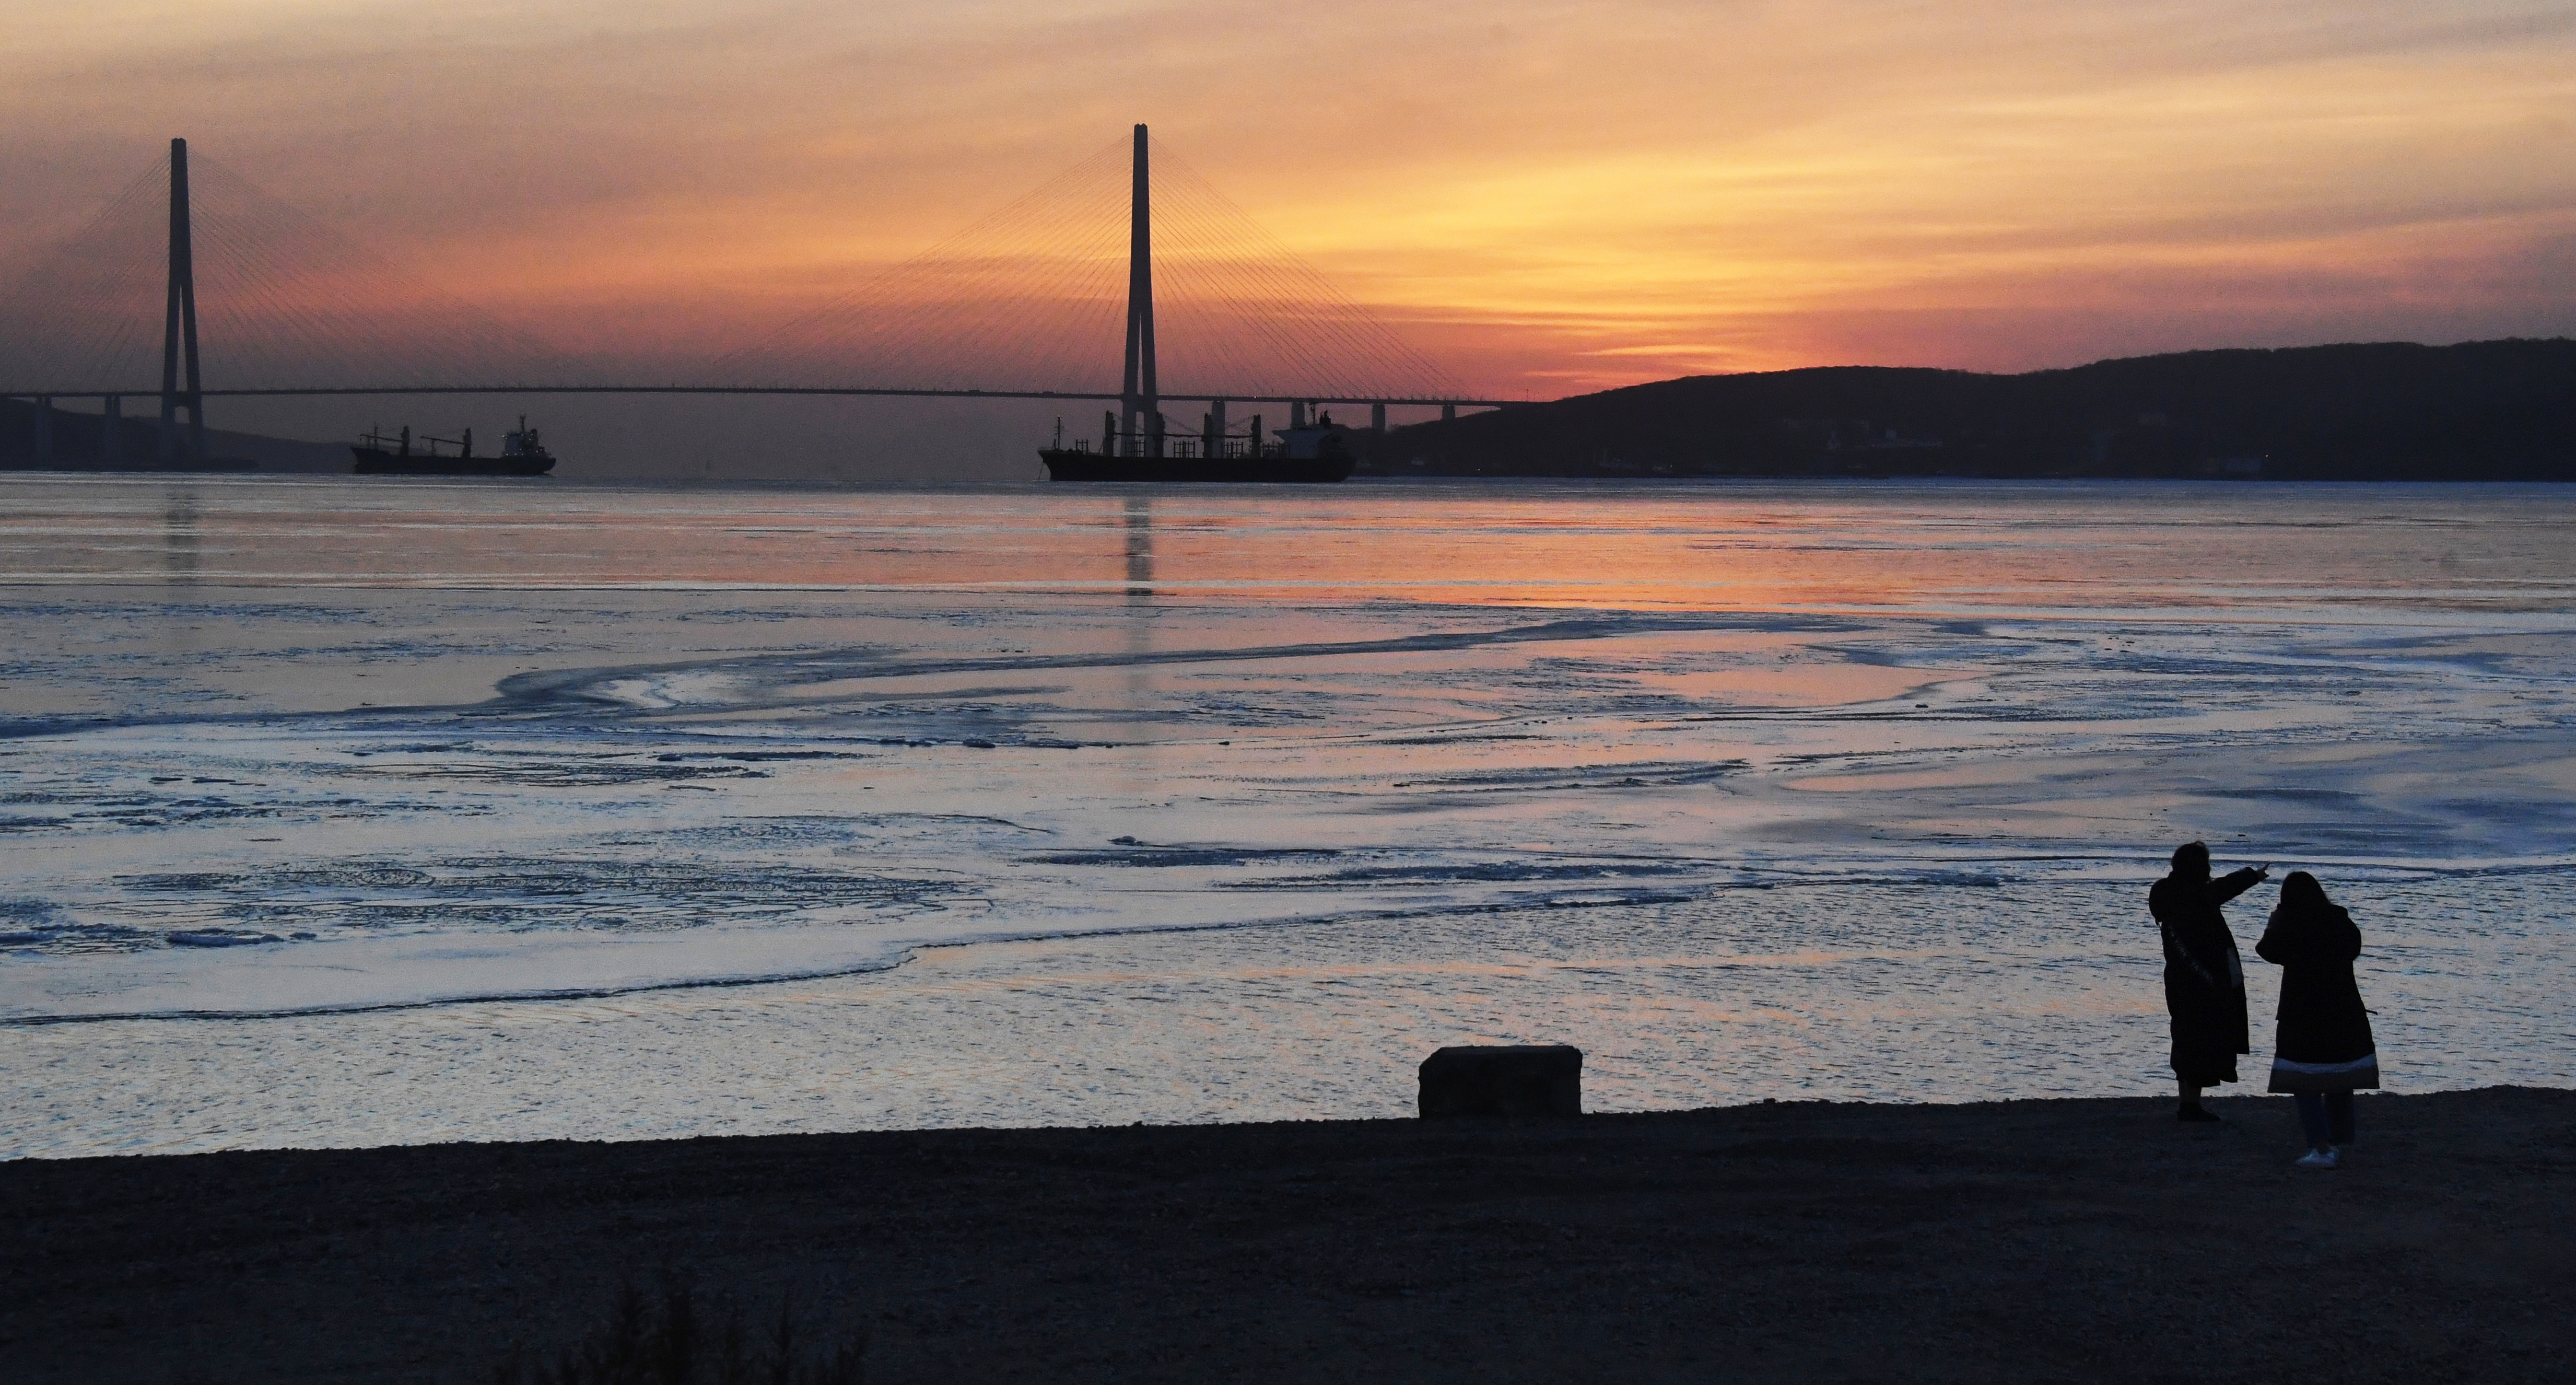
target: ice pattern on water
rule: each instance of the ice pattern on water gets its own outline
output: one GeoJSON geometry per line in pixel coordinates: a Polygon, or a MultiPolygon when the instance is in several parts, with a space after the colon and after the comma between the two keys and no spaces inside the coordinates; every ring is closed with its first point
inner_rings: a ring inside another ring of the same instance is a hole
{"type": "MultiPolygon", "coordinates": [[[[1150,591],[1130,592],[1124,554],[1080,552],[1082,497],[968,496],[1039,536],[977,590],[947,589],[936,515],[916,513],[922,569],[892,540],[807,590],[744,594],[702,577],[750,543],[651,515],[652,590],[544,571],[497,592],[487,572],[558,552],[495,549],[472,491],[448,497],[468,574],[288,590],[253,569],[158,604],[65,553],[18,564],[65,579],[0,592],[24,695],[0,730],[0,840],[14,893],[0,904],[0,1036],[13,1078],[115,1084],[60,1035],[196,1072],[181,1016],[247,1016],[284,1051],[400,1050],[468,1015],[509,1016],[525,1083],[565,1083],[619,1042],[673,1053],[699,1023],[887,1059],[873,1077],[832,1059],[834,1093],[763,1105],[778,1083],[691,1050],[669,1076],[732,1114],[709,1126],[673,1106],[623,1125],[591,1108],[534,1119],[525,1084],[465,1128],[500,1137],[959,1121],[1217,1118],[1375,1111],[1411,1055],[1462,1037],[1578,1037],[1593,1054],[1597,1101],[1638,1106],[1791,1092],[1952,1097],[2153,1083],[2152,943],[2134,898],[2173,840],[2320,870],[2353,901],[2418,1013],[2412,1081],[2567,1077],[2571,1040],[2520,997],[2564,974],[2561,897],[2576,836],[2569,572],[2519,571],[2488,587],[2354,580],[2355,551],[2405,579],[2404,523],[2214,552],[2189,504],[1924,488],[1908,493],[1931,521],[1809,492],[1785,540],[1720,492],[1464,500],[1240,498],[1263,526],[1172,525],[1150,591]],[[1487,572],[1352,571],[1300,587],[1260,583],[1311,558],[1236,548],[1323,531],[1366,568],[1353,530],[1487,572]],[[1586,543],[1643,551],[1639,571],[1729,563],[1719,577],[1602,593],[1547,506],[1591,506],[1586,543]],[[2163,525],[2111,580],[2085,545],[2163,525]],[[2034,567],[2002,585],[1971,565],[1980,547],[2034,567]],[[1439,538],[1449,510],[1483,508],[1471,541],[1439,538]],[[2084,1046],[2121,1055],[2116,1080],[2088,1068],[2084,1046]]],[[[418,1138],[430,1125],[355,1095],[343,1125],[296,1125],[281,1096],[224,1126],[251,1143],[418,1138]]],[[[81,1126],[42,1148],[198,1147],[165,1084],[133,1115],[81,1126]]],[[[2446,545],[2564,519],[2565,501],[2499,495],[2446,545]]],[[[850,503],[759,495],[711,500],[713,512],[850,503]]],[[[464,1083],[470,1070],[396,1064],[387,1082],[464,1083]]],[[[247,483],[202,483],[201,527],[247,483]]],[[[790,574],[812,554],[776,547],[761,559],[790,574]]]]}
{"type": "Polygon", "coordinates": [[[859,905],[871,910],[919,908],[957,892],[955,882],[897,878],[769,863],[750,868],[719,859],[638,859],[632,855],[535,857],[502,855],[440,859],[415,865],[351,860],[320,868],[280,867],[246,874],[197,872],[119,877],[139,912],[157,907],[170,916],[216,917],[244,928],[302,926],[301,940],[315,939],[330,930],[377,934],[395,931],[669,929],[716,920],[789,915],[859,905]]]}

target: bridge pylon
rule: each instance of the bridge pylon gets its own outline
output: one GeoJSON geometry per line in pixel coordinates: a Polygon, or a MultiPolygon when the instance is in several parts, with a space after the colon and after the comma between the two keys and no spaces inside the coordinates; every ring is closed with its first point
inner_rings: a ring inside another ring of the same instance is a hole
{"type": "Polygon", "coordinates": [[[178,411],[184,407],[188,414],[187,452],[193,459],[205,457],[202,402],[186,139],[172,138],[170,158],[168,273],[158,452],[161,461],[171,461],[180,444],[176,429],[178,411]]]}
{"type": "Polygon", "coordinates": [[[1150,455],[1162,456],[1164,440],[1157,376],[1153,301],[1147,125],[1134,125],[1131,208],[1130,267],[1123,380],[1121,398],[1125,446],[1131,453],[1150,436],[1150,455]]]}

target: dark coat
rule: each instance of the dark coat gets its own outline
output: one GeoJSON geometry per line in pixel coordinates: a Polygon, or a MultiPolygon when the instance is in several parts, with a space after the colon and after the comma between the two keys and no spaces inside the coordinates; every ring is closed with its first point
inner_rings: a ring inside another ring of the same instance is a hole
{"type": "Polygon", "coordinates": [[[2284,968],[2276,1034],[2277,1057],[2299,1063],[2347,1063],[2373,1054],[2376,1047],[2352,968],[2362,946],[2357,928],[2344,908],[2328,904],[2321,910],[2276,910],[2256,948],[2259,956],[2284,968]]]}
{"type": "Polygon", "coordinates": [[[2250,1052],[2250,1030],[2240,956],[2220,906],[2260,881],[2262,872],[2248,867],[2211,881],[2187,880],[2170,874],[2150,888],[2150,911],[2160,925],[2165,959],[2164,984],[2172,1026],[2171,1066],[2180,1081],[2197,1087],[2238,1080],[2234,1057],[2250,1052]]]}

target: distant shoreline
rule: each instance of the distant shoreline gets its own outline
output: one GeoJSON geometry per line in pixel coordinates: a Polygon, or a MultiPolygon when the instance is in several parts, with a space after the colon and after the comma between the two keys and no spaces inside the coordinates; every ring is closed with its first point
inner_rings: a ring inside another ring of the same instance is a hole
{"type": "Polygon", "coordinates": [[[1368,436],[1371,472],[1503,476],[1977,477],[1991,479],[2576,480],[2576,339],[2477,341],[2437,347],[2402,342],[2198,351],[2129,358],[2013,375],[1921,368],[1856,366],[1690,377],[1469,415],[1368,436]]]}
{"type": "Polygon", "coordinates": [[[278,469],[224,472],[167,471],[142,468],[41,468],[0,465],[0,477],[76,481],[103,478],[197,483],[264,479],[343,480],[366,486],[489,484],[594,490],[625,489],[683,492],[733,491],[843,493],[884,491],[1027,492],[1066,496],[1138,494],[1155,495],[1329,496],[1357,489],[1463,486],[1498,489],[1556,486],[1690,490],[1778,487],[1831,491],[1878,486],[2195,487],[2234,489],[2335,486],[2487,489],[2520,486],[2554,489],[2576,482],[2576,475],[2560,478],[2370,478],[1891,475],[1527,475],[1415,472],[1361,472],[1337,485],[1318,486],[1163,483],[1058,483],[1037,479],[907,479],[630,477],[563,475],[528,478],[425,477],[359,477],[346,472],[278,469]]]}
{"type": "Polygon", "coordinates": [[[549,1352],[598,1324],[616,1287],[676,1269],[759,1324],[792,1291],[812,1338],[867,1331],[869,1379],[1844,1379],[2562,1379],[2576,1352],[2576,1090],[2494,1088],[2363,1099],[2360,1140],[2343,1170],[2294,1170],[2295,1124],[2285,1098],[2222,1097],[2226,1126],[2179,1126],[2166,1099],[2079,1099],[1940,1106],[1792,1103],[1547,1122],[1356,1121],[1234,1126],[908,1131],[599,1144],[453,1145],[0,1163],[0,1353],[13,1380],[479,1380],[514,1349],[549,1352]]]}
{"type": "MultiPolygon", "coordinates": [[[[2214,479],[2336,481],[2576,481],[2576,340],[2556,336],[2428,345],[2400,342],[2175,352],[2014,374],[1914,367],[1840,366],[1678,378],[1348,435],[1364,476],[1641,479],[1742,478],[2214,479]]],[[[723,457],[618,468],[634,481],[704,482],[702,469],[829,470],[810,432],[770,445],[737,443],[723,457]]],[[[346,473],[353,462],[347,444],[209,430],[208,455],[250,458],[268,472],[346,473]]],[[[24,398],[0,399],[0,471],[28,468],[39,447],[34,403],[24,398]]],[[[57,459],[78,464],[102,453],[101,416],[56,407],[47,437],[57,459]]],[[[572,477],[635,460],[636,440],[584,439],[577,423],[563,450],[572,477]]],[[[992,477],[989,467],[1040,475],[1034,436],[1025,448],[946,455],[943,465],[992,477]]],[[[131,462],[152,457],[158,445],[155,419],[125,418],[115,452],[131,462]]],[[[803,483],[834,486],[839,478],[820,474],[803,483]]],[[[895,484],[939,484],[927,476],[895,484]]]]}

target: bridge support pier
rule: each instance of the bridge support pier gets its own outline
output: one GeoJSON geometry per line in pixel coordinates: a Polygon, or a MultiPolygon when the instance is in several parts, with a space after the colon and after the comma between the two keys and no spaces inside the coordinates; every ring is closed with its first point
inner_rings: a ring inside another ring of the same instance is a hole
{"type": "Polygon", "coordinates": [[[1444,403],[1441,409],[1441,418],[1443,422],[1453,421],[1456,417],[1456,404],[1444,403]]]}
{"type": "Polygon", "coordinates": [[[1308,420],[1306,403],[1302,401],[1291,401],[1289,426],[1293,430],[1305,428],[1308,420]]]}
{"type": "Polygon", "coordinates": [[[1220,399],[1211,400],[1206,419],[1205,455],[1211,459],[1220,458],[1224,455],[1225,440],[1227,428],[1227,401],[1220,399]]]}
{"type": "Polygon", "coordinates": [[[100,457],[103,463],[113,463],[121,459],[121,396],[109,395],[102,400],[102,431],[100,457]]]}
{"type": "Polygon", "coordinates": [[[36,465],[50,468],[54,460],[52,429],[52,399],[46,396],[39,396],[35,400],[34,433],[36,465]]]}
{"type": "Polygon", "coordinates": [[[1373,432],[1383,434],[1386,430],[1386,407],[1383,401],[1371,404],[1371,420],[1370,427],[1373,432]]]}

